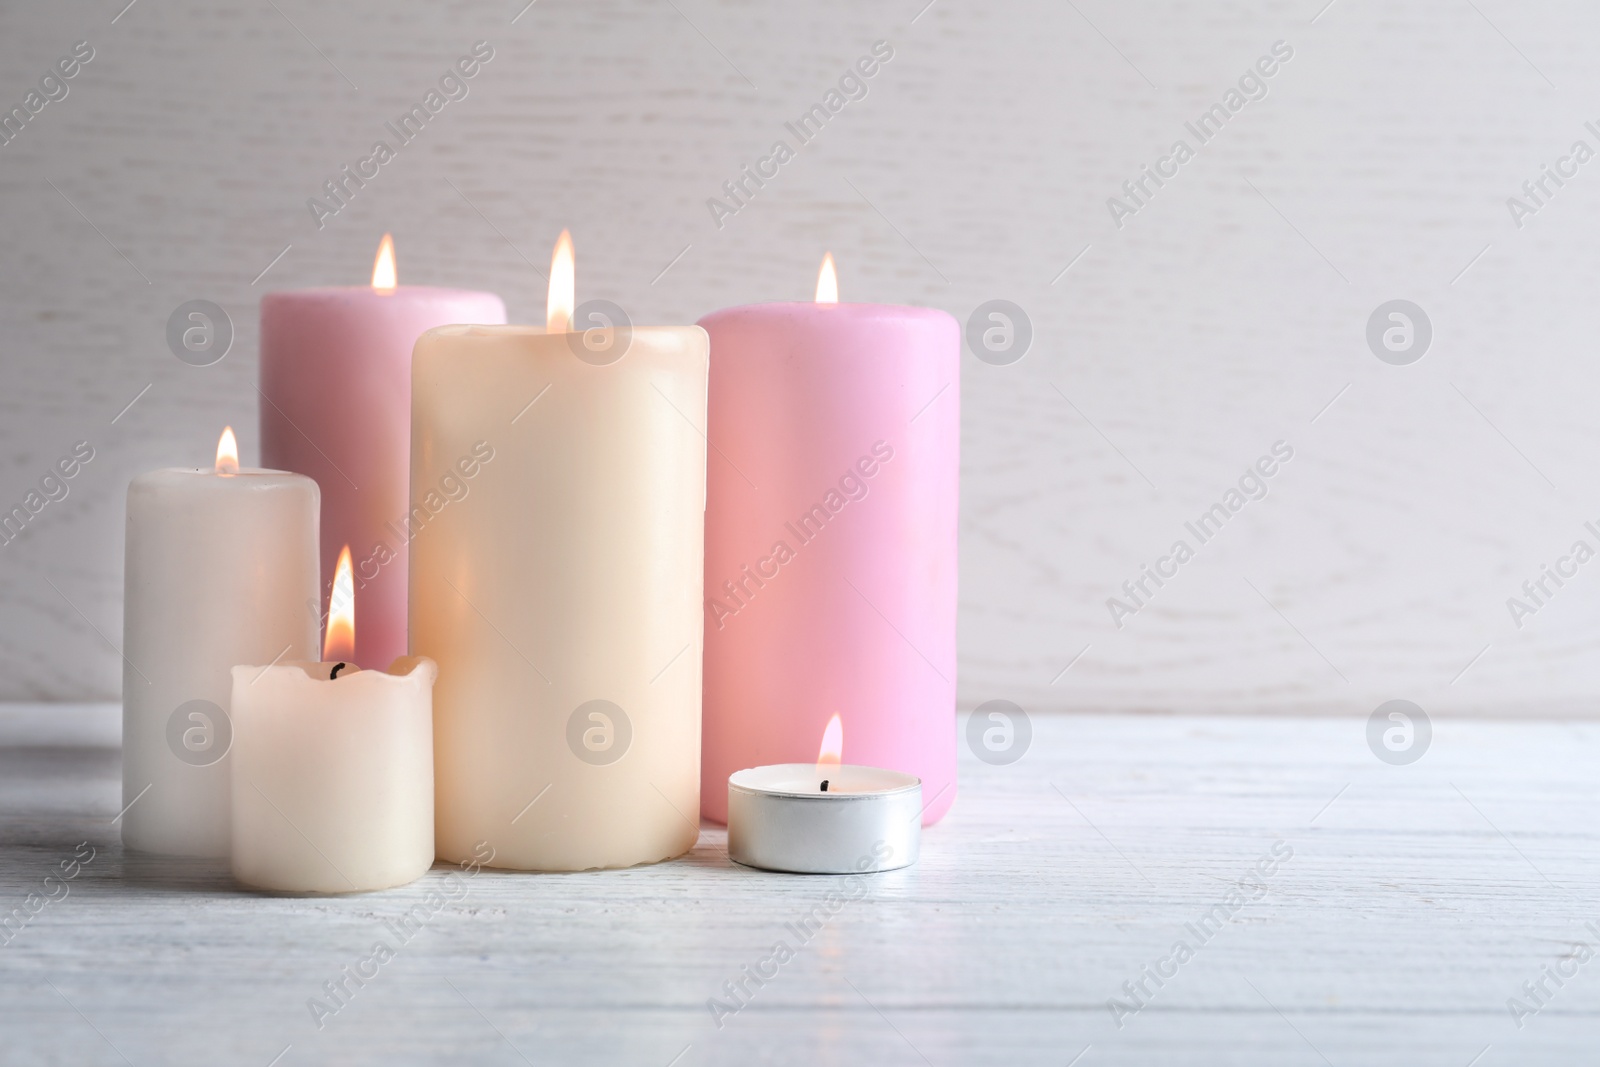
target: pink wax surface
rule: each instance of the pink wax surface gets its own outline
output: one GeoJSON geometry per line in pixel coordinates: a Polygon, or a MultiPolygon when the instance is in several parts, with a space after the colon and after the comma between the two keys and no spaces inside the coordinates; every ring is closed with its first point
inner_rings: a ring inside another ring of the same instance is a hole
{"type": "Polygon", "coordinates": [[[955,721],[960,330],[956,320],[940,310],[865,304],[774,303],[722,310],[699,321],[710,335],[702,815],[725,823],[729,774],[750,767],[815,761],[829,718],[842,715],[845,762],[911,773],[922,779],[925,826],[942,818],[957,794],[955,721]]]}
{"type": "Polygon", "coordinates": [[[405,285],[386,293],[363,285],[267,293],[261,302],[261,425],[263,466],[308,475],[321,487],[321,604],[307,607],[325,614],[339,550],[349,543],[354,567],[356,626],[355,661],[363,668],[383,670],[396,658],[407,654],[408,533],[412,348],[427,329],[450,324],[504,324],[507,317],[502,299],[494,293],[405,285]]]}

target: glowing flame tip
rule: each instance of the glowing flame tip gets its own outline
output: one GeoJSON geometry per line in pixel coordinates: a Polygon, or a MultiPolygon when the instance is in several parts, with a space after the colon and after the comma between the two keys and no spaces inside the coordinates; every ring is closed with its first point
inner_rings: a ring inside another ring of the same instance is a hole
{"type": "Polygon", "coordinates": [[[354,658],[355,626],[354,593],[352,559],[349,546],[345,545],[340,553],[335,570],[323,649],[324,662],[348,661],[354,658]]]}
{"type": "Polygon", "coordinates": [[[547,333],[569,333],[575,304],[575,251],[570,232],[563,229],[553,251],[549,281],[547,303],[547,333]]]}
{"type": "Polygon", "coordinates": [[[231,426],[226,426],[220,437],[217,448],[215,462],[215,471],[220,474],[237,474],[240,469],[237,440],[231,426]]]}
{"type": "Polygon", "coordinates": [[[827,724],[819,752],[817,764],[819,775],[825,773],[826,768],[839,766],[842,761],[843,736],[842,719],[839,714],[834,714],[827,724]]]}
{"type": "Polygon", "coordinates": [[[371,283],[373,289],[379,292],[392,293],[397,286],[397,269],[394,243],[391,234],[385,232],[375,258],[371,283]]]}
{"type": "Polygon", "coordinates": [[[831,253],[827,251],[821,264],[816,290],[815,302],[821,304],[835,304],[839,302],[839,289],[836,265],[831,253]]]}

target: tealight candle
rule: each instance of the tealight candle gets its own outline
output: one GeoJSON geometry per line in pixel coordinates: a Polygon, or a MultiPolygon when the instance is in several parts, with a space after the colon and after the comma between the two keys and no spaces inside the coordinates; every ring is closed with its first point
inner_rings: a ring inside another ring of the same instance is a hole
{"type": "Polygon", "coordinates": [[[840,763],[837,745],[842,744],[841,722],[837,715],[830,721],[819,763],[770,765],[734,772],[727,781],[728,847],[730,859],[743,865],[784,872],[822,874],[848,874],[897,869],[917,862],[922,810],[920,779],[902,772],[840,763]]]}
{"type": "Polygon", "coordinates": [[[124,622],[122,839],[127,848],[172,855],[226,857],[229,853],[230,670],[235,664],[315,657],[318,620],[313,609],[319,582],[317,550],[318,488],[310,477],[279,471],[240,468],[235,436],[229,427],[219,441],[214,469],[165,469],[134,477],[127,494],[124,622]]]}
{"type": "Polygon", "coordinates": [[[350,553],[346,547],[337,566],[322,663],[299,662],[233,667],[232,870],[237,880],[259,889],[297,893],[344,893],[388,888],[414,881],[430,868],[434,859],[433,806],[432,689],[438,668],[427,658],[398,657],[387,671],[363,670],[350,661],[355,635],[350,553]]]}

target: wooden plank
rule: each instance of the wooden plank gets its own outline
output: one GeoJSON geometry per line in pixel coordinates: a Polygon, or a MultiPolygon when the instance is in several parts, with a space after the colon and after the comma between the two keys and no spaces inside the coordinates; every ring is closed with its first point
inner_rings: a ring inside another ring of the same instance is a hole
{"type": "Polygon", "coordinates": [[[219,1063],[304,1063],[545,1062],[578,1063],[1066,1063],[1090,1045],[1079,1064],[1469,1064],[1556,1063],[1590,1062],[1600,1011],[1600,963],[1586,962],[1519,1031],[1506,1004],[1578,940],[1600,950],[1597,835],[1599,729],[1574,723],[1436,722],[1432,748],[1412,766],[1388,766],[1367,750],[1363,723],[1333,719],[1035,717],[1033,746],[1019,763],[994,768],[964,753],[962,795],[949,819],[926,833],[919,865],[880,876],[805,939],[794,931],[839,882],[737,869],[726,861],[721,828],[706,828],[694,853],[676,862],[618,872],[545,876],[486,871],[458,882],[442,867],[398,892],[308,900],[246,894],[215,869],[124,854],[110,822],[119,807],[115,750],[11,747],[0,750],[0,917],[86,840],[97,852],[70,888],[0,949],[0,1023],[8,1063],[219,1063]],[[382,941],[396,953],[319,1031],[306,1002],[382,941]],[[796,953],[719,1028],[707,1003],[782,940],[796,953]],[[1195,952],[1119,1026],[1107,1004],[1180,940],[1195,952]],[[1274,848],[1293,851],[1268,877],[1252,871],[1274,848]],[[1241,883],[1250,900],[1223,917],[1213,911],[1241,883]],[[392,926],[413,908],[421,927],[402,940],[392,926]]]}

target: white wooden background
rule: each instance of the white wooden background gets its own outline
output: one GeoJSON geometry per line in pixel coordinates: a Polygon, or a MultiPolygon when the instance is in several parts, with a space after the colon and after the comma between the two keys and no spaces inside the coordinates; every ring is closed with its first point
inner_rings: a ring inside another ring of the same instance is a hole
{"type": "Polygon", "coordinates": [[[1015,366],[963,363],[962,703],[1005,697],[1032,709],[1369,712],[1382,699],[1407,696],[1435,713],[1583,712],[1600,676],[1600,564],[1591,565],[1519,632],[1504,602],[1600,516],[1594,459],[1600,163],[1591,163],[1519,231],[1504,201],[1586,133],[1600,81],[1591,57],[1600,15],[1589,3],[1488,0],[1029,3],[669,0],[352,3],[78,0],[0,8],[0,102],[9,107],[77,40],[90,40],[96,57],[0,156],[0,506],[9,507],[80,438],[97,457],[20,540],[0,549],[0,699],[114,699],[119,679],[122,494],[138,470],[207,461],[222,423],[243,427],[247,462],[255,453],[256,300],[265,288],[363,281],[380,233],[396,232],[402,280],[495,288],[520,320],[538,319],[549,244],[564,225],[576,234],[582,293],[619,301],[640,321],[688,321],[720,305],[808,295],[824,248],[840,259],[845,299],[934,304],[964,320],[980,301],[1003,296],[1028,310],[1037,340],[1015,366]],[[1265,501],[1250,506],[1122,631],[1104,602],[1280,438],[1297,450],[1265,501]],[[304,203],[480,38],[496,58],[320,233],[304,203]],[[811,146],[719,231],[704,204],[881,38],[896,56],[811,146]],[[1104,203],[1281,38],[1295,54],[1252,103],[1123,228],[1113,226],[1104,203]],[[164,324],[177,304],[201,297],[225,306],[238,332],[231,354],[207,369],[183,365],[165,347],[164,324]],[[1401,296],[1424,306],[1437,334],[1427,357],[1410,368],[1380,364],[1363,341],[1371,310],[1401,296]]]}

